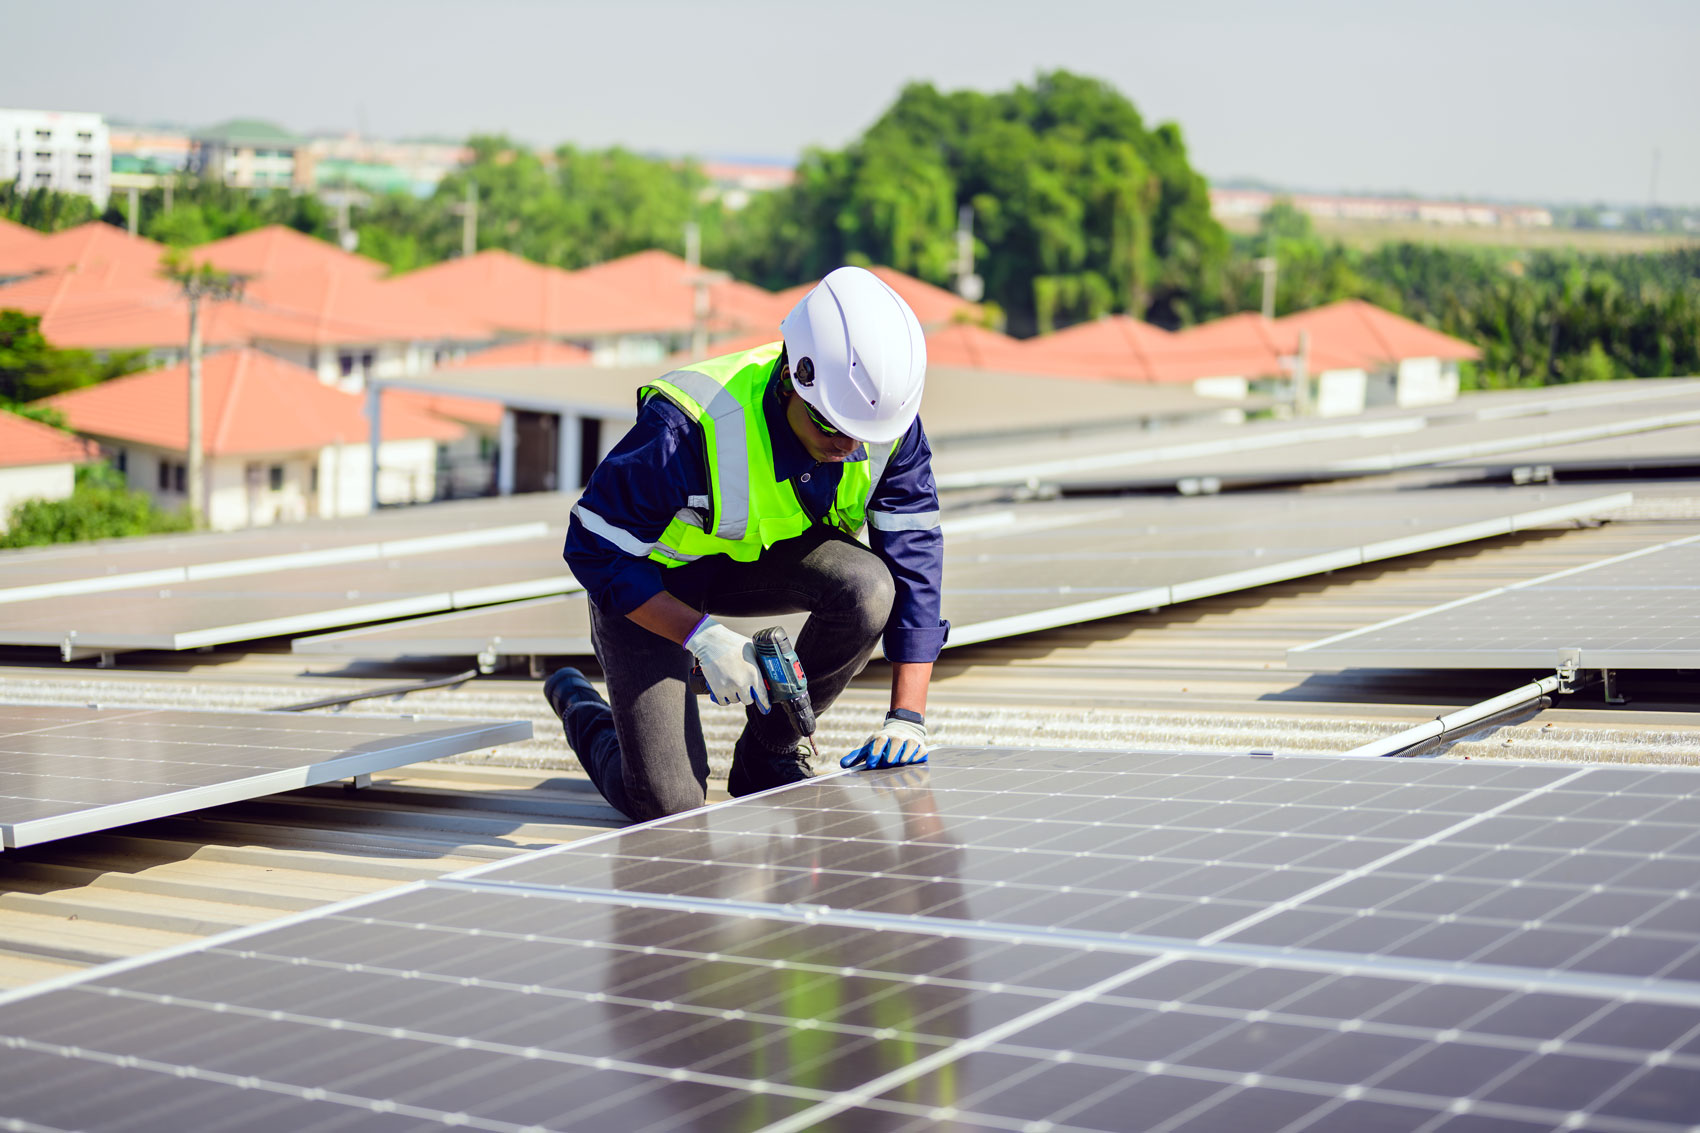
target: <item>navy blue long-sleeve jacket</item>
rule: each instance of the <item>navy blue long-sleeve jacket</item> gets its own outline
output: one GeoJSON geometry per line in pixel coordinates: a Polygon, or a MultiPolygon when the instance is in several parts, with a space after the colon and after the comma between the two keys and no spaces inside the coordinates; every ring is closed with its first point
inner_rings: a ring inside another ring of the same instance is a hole
{"type": "MultiPolygon", "coordinates": [[[[636,423],[599,464],[573,513],[563,556],[598,608],[610,613],[626,615],[663,590],[662,565],[618,545],[621,540],[638,545],[653,543],[693,496],[707,498],[709,487],[703,435],[696,422],[664,397],[650,397],[640,411],[636,423]],[[591,513],[602,533],[593,532],[580,517],[581,509],[591,513]]],[[[939,506],[930,463],[931,451],[919,418],[898,443],[870,499],[869,545],[890,569],[896,587],[893,612],[884,634],[885,657],[896,662],[932,662],[941,651],[949,629],[940,617],[943,541],[937,522],[939,506]]],[[[815,462],[790,429],[776,381],[764,396],[763,409],[772,443],[776,477],[790,482],[805,510],[818,521],[830,510],[843,472],[840,464],[815,462]]],[[[854,459],[867,459],[864,448],[854,459]]]]}

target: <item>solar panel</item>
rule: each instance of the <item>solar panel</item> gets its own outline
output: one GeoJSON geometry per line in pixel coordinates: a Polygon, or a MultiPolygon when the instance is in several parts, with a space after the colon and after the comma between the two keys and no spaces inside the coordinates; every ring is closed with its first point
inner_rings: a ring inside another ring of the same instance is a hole
{"type": "Polygon", "coordinates": [[[363,717],[48,706],[0,706],[0,844],[13,848],[363,774],[531,737],[530,723],[456,722],[363,717]]]}
{"type": "Polygon", "coordinates": [[[1700,426],[1665,428],[1650,433],[1526,449],[1454,462],[1447,467],[1472,468],[1523,480],[1551,478],[1554,474],[1611,471],[1623,472],[1645,470],[1692,468],[1700,463],[1700,426]]]}
{"type": "Polygon", "coordinates": [[[0,999],[0,1115],[26,1128],[192,1129],[212,1116],[281,1128],[679,1129],[1397,1130],[1687,1130],[1700,1117],[1700,899],[1688,890],[1700,860],[1700,775],[1689,770],[953,748],[926,768],[835,776],[474,870],[0,999]]]}
{"type": "MultiPolygon", "coordinates": [[[[946,521],[944,614],[953,624],[949,645],[956,646],[1148,609],[1584,516],[1601,516],[1630,502],[1630,495],[1591,490],[1522,488],[1264,497],[1167,498],[1035,503],[946,521]]],[[[583,598],[566,598],[515,609],[496,608],[296,640],[296,651],[392,658],[413,655],[569,655],[590,653],[588,615],[583,598]]]]}
{"type": "Polygon", "coordinates": [[[547,535],[508,542],[494,550],[475,546],[341,564],[273,570],[257,574],[124,589],[104,593],[51,597],[6,604],[0,621],[0,644],[59,646],[68,658],[77,650],[182,649],[334,627],[573,590],[578,585],[560,561],[560,537],[547,535]]]}
{"type": "Polygon", "coordinates": [[[1045,444],[960,447],[942,450],[935,461],[940,489],[1044,483],[1080,490],[1156,488],[1196,491],[1203,485],[1221,486],[1337,479],[1432,465],[1529,448],[1647,432],[1700,423],[1700,392],[1689,385],[1660,397],[1598,403],[1559,402],[1543,407],[1538,415],[1510,415],[1504,405],[1497,412],[1428,418],[1419,413],[1319,421],[1312,420],[1114,436],[1077,438],[1065,446],[1045,444]]]}
{"type": "Polygon", "coordinates": [[[1674,669],[1700,667],[1700,536],[1692,536],[1522,582],[1295,648],[1288,653],[1288,666],[1301,669],[1390,668],[1674,669]]]}

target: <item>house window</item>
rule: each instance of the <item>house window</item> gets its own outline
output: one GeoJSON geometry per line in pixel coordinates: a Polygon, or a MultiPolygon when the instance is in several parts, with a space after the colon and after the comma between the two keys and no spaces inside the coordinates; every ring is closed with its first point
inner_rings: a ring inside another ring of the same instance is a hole
{"type": "Polygon", "coordinates": [[[169,491],[171,487],[171,463],[162,459],[157,465],[157,489],[162,492],[169,491]]]}
{"type": "Polygon", "coordinates": [[[178,494],[186,493],[186,483],[187,469],[185,464],[179,462],[172,467],[172,480],[174,489],[178,494]]]}
{"type": "Polygon", "coordinates": [[[127,450],[119,448],[114,451],[112,459],[112,467],[118,472],[127,476],[127,450]]]}
{"type": "Polygon", "coordinates": [[[94,156],[92,153],[86,152],[80,152],[76,155],[79,161],[85,163],[92,163],[94,156]]]}
{"type": "Polygon", "coordinates": [[[375,353],[369,351],[361,354],[361,371],[364,376],[370,376],[374,367],[375,361],[375,353]]]}
{"type": "Polygon", "coordinates": [[[269,470],[269,486],[271,491],[279,491],[283,489],[284,485],[284,467],[281,465],[272,465],[269,470]]]}
{"type": "Polygon", "coordinates": [[[309,494],[316,495],[319,490],[319,475],[320,471],[318,465],[314,464],[310,470],[310,481],[309,494]]]}
{"type": "Polygon", "coordinates": [[[37,143],[50,143],[52,139],[52,131],[38,129],[34,132],[37,143]]]}
{"type": "Polygon", "coordinates": [[[34,155],[37,161],[44,162],[51,162],[54,155],[50,152],[37,151],[34,155]]]}
{"type": "Polygon", "coordinates": [[[87,172],[79,172],[77,175],[77,181],[80,183],[92,183],[92,174],[87,172]]]}
{"type": "Polygon", "coordinates": [[[347,377],[353,374],[356,359],[354,354],[349,353],[341,353],[338,357],[339,367],[341,376],[347,377]]]}
{"type": "Polygon", "coordinates": [[[79,143],[85,145],[92,144],[93,140],[93,133],[90,131],[79,131],[77,135],[79,143]]]}

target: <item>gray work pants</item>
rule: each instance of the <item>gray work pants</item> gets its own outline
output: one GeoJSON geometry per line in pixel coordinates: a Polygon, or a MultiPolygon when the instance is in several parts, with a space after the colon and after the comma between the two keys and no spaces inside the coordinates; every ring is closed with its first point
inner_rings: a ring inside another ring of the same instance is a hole
{"type": "MultiPolygon", "coordinates": [[[[760,617],[802,612],[810,614],[795,643],[815,713],[823,713],[866,665],[889,620],[895,588],[886,564],[865,547],[832,527],[816,526],[801,536],[771,546],[756,563],[741,563],[719,554],[661,572],[667,591],[692,607],[720,617],[760,617]]],[[[611,709],[574,729],[576,755],[605,799],[628,817],[639,821],[696,808],[705,802],[708,764],[696,698],[686,687],[693,659],[685,649],[620,615],[606,614],[590,603],[593,647],[606,679],[611,709]]],[[[790,749],[801,738],[781,710],[762,715],[752,705],[733,759],[751,750],[774,752],[790,749]]]]}

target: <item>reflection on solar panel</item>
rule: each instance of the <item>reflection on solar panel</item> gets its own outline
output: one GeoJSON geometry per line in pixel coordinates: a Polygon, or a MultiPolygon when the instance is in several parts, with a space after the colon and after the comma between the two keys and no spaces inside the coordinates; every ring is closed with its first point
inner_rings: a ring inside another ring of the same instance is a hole
{"type": "Polygon", "coordinates": [[[497,552],[477,546],[342,564],[282,569],[241,577],[132,588],[105,593],[44,598],[7,604],[0,622],[0,644],[58,646],[69,659],[77,650],[158,649],[179,650],[294,632],[302,632],[573,590],[579,586],[560,562],[560,538],[549,535],[505,543],[497,552]]]}
{"type": "Polygon", "coordinates": [[[1126,488],[1174,488],[1194,492],[1202,485],[1258,484],[1335,479],[1424,466],[1528,448],[1655,431],[1700,422],[1700,391],[1689,385],[1666,396],[1600,404],[1554,403],[1535,416],[1491,413],[1429,419],[1421,414],[1242,426],[1235,430],[1177,430],[1126,437],[1083,438],[1066,444],[946,449],[935,460],[941,489],[1043,483],[1084,490],[1126,488]]]}
{"type": "Polygon", "coordinates": [[[150,962],[115,965],[34,995],[0,996],[0,1115],[32,1127],[180,1129],[237,1117],[282,1128],[386,1129],[445,1123],[492,1130],[1276,1130],[1683,1130],[1700,1120],[1700,900],[1689,888],[1700,864],[1700,775],[1690,771],[1434,762],[957,749],[939,751],[932,767],[827,778],[221,938],[150,962]]]}
{"type": "MultiPolygon", "coordinates": [[[[1148,609],[1585,516],[1603,515],[1630,502],[1630,495],[1586,489],[1524,489],[1286,496],[1270,498],[1147,499],[1033,504],[947,522],[943,613],[953,624],[949,645],[956,646],[1148,609]]],[[[491,609],[299,640],[296,650],[386,658],[413,655],[562,655],[590,653],[588,617],[582,597],[541,602],[523,609],[491,609]]]]}
{"type": "Polygon", "coordinates": [[[13,848],[386,769],[531,737],[530,723],[419,721],[402,719],[164,710],[0,706],[0,841],[13,848]]]}
{"type": "Polygon", "coordinates": [[[1300,669],[1363,667],[1426,668],[1667,669],[1700,667],[1700,536],[1694,536],[1504,587],[1289,650],[1288,665],[1300,669]]]}

